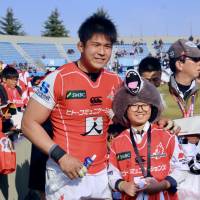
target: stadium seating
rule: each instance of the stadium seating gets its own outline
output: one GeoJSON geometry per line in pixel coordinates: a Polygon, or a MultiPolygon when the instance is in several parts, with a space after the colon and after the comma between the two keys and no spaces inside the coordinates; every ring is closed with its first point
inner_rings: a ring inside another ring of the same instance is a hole
{"type": "MultiPolygon", "coordinates": [[[[48,37],[20,36],[6,36],[0,35],[0,60],[7,64],[11,64],[14,62],[18,63],[22,63],[27,62],[33,66],[38,66],[45,63],[40,60],[49,59],[54,60],[54,61],[62,59],[66,60],[66,62],[72,62],[78,60],[80,57],[80,53],[77,48],[76,43],[77,45],[78,39],[76,38],[58,38],[48,37]]],[[[141,37],[127,37],[121,38],[122,42],[114,45],[113,52],[111,60],[109,64],[112,66],[116,53],[121,52],[117,58],[133,59],[133,60],[138,62],[145,57],[151,53],[154,55],[158,55],[158,53],[163,53],[167,51],[172,42],[178,39],[178,37],[162,37],[163,43],[160,49],[154,49],[152,45],[155,40],[159,38],[153,37],[144,36],[141,43],[141,37]]]]}
{"type": "Polygon", "coordinates": [[[63,46],[67,54],[69,60],[71,61],[75,61],[79,59],[80,57],[80,53],[77,48],[76,44],[64,44],[63,46]]]}
{"type": "Polygon", "coordinates": [[[121,44],[115,45],[115,47],[119,53],[119,54],[122,53],[122,56],[128,58],[133,58],[139,60],[143,59],[145,57],[149,54],[149,51],[146,43],[142,43],[142,44],[135,46],[134,46],[131,44],[121,44]]]}
{"type": "Polygon", "coordinates": [[[53,59],[54,58],[56,59],[61,58],[61,57],[55,45],[55,44],[38,43],[18,43],[18,45],[20,45],[26,53],[34,59],[37,60],[35,59],[49,58],[53,59]]]}
{"type": "Polygon", "coordinates": [[[167,52],[172,43],[164,43],[162,50],[162,52],[167,52]]]}
{"type": "Polygon", "coordinates": [[[5,63],[22,63],[26,62],[26,61],[13,46],[10,42],[0,42],[0,60],[1,60],[5,63]]]}

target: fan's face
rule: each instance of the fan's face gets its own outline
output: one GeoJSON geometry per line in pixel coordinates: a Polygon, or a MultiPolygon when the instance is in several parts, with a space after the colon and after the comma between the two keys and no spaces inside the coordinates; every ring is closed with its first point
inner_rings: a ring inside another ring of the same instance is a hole
{"type": "Polygon", "coordinates": [[[137,103],[132,105],[128,107],[127,112],[127,116],[132,126],[137,127],[135,126],[140,126],[146,123],[149,119],[151,115],[151,105],[145,103],[139,102],[137,103]]]}
{"type": "Polygon", "coordinates": [[[150,72],[143,72],[141,76],[145,79],[147,80],[157,87],[159,87],[161,83],[161,71],[152,71],[150,72]]]}
{"type": "Polygon", "coordinates": [[[16,86],[18,81],[18,78],[6,78],[8,79],[4,79],[4,81],[8,87],[12,88],[13,90],[16,86]]]}

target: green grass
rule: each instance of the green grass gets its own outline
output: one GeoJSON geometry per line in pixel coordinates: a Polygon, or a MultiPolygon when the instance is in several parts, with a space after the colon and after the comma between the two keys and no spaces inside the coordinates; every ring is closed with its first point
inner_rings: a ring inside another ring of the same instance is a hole
{"type": "Polygon", "coordinates": [[[178,105],[170,94],[169,92],[168,85],[161,85],[159,89],[160,92],[163,97],[164,101],[166,104],[166,106],[163,113],[162,114],[163,117],[168,117],[166,118],[174,119],[182,117],[181,111],[179,110],[178,105]]]}

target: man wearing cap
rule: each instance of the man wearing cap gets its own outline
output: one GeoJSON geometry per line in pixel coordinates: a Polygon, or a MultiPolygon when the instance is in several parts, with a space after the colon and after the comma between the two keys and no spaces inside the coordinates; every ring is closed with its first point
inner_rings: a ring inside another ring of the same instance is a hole
{"type": "MultiPolygon", "coordinates": [[[[179,39],[171,45],[168,52],[170,64],[170,68],[173,73],[170,78],[169,85],[168,83],[170,95],[164,93],[164,98],[167,105],[163,116],[168,117],[175,119],[175,118],[188,117],[195,115],[200,114],[200,102],[198,98],[199,89],[195,79],[199,76],[200,72],[200,51],[194,43],[183,39],[179,39]]],[[[167,87],[166,85],[162,87],[167,87]]],[[[165,89],[167,88],[162,88],[165,89]]]]}
{"type": "MultiPolygon", "coordinates": [[[[200,50],[193,42],[183,39],[179,39],[171,45],[168,52],[169,56],[169,60],[170,68],[172,72],[168,86],[162,86],[164,87],[169,87],[169,94],[164,94],[164,98],[166,106],[163,116],[172,118],[172,119],[192,117],[193,116],[200,115],[199,87],[197,83],[196,79],[200,74],[200,50]]],[[[175,171],[174,175],[178,180],[178,189],[179,198],[190,199],[197,199],[193,196],[199,195],[198,190],[192,185],[194,184],[189,184],[189,180],[193,180],[195,185],[200,183],[200,177],[192,174],[193,173],[192,168],[185,170],[183,167],[179,166],[183,170],[177,173],[175,171]],[[186,195],[185,190],[188,190],[186,195]],[[190,169],[192,173],[189,172],[190,169]]],[[[184,138],[182,137],[179,141],[182,147],[185,144],[198,145],[194,143],[195,135],[190,136],[184,138]]],[[[187,156],[188,164],[191,160],[187,156]]],[[[184,151],[186,154],[186,149],[184,151]]],[[[173,164],[176,166],[176,163],[173,164]]],[[[164,88],[162,89],[168,89],[164,88]]]]}

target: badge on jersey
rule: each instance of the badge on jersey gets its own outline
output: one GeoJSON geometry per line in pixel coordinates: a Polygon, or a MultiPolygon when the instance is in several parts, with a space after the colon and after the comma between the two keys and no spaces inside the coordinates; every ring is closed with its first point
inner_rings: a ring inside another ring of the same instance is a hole
{"type": "Polygon", "coordinates": [[[94,96],[96,97],[91,97],[90,100],[91,105],[93,106],[97,105],[101,105],[102,103],[102,97],[100,96],[94,96]]]}
{"type": "Polygon", "coordinates": [[[86,99],[87,95],[86,97],[86,91],[84,90],[70,90],[66,92],[66,99],[86,99]]]}
{"type": "Polygon", "coordinates": [[[43,83],[42,81],[40,88],[39,86],[39,90],[38,88],[35,93],[42,99],[47,102],[50,100],[49,91],[50,86],[49,83],[48,84],[45,80],[43,83]]]}
{"type": "Polygon", "coordinates": [[[165,149],[164,148],[161,142],[156,146],[156,147],[154,152],[152,153],[151,158],[153,158],[157,160],[158,159],[163,158],[161,157],[166,157],[165,149]]]}
{"type": "Polygon", "coordinates": [[[103,118],[101,117],[90,117],[86,118],[86,132],[80,135],[85,136],[98,136],[103,134],[103,118]]]}
{"type": "Polygon", "coordinates": [[[131,152],[129,151],[125,152],[122,152],[117,154],[116,156],[118,161],[126,160],[131,158],[131,152]]]}
{"type": "Polygon", "coordinates": [[[48,83],[44,81],[44,83],[43,81],[40,87],[40,91],[44,93],[45,94],[47,94],[49,90],[49,86],[50,87],[48,83]]]}

